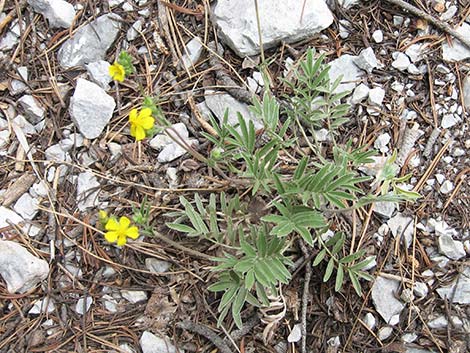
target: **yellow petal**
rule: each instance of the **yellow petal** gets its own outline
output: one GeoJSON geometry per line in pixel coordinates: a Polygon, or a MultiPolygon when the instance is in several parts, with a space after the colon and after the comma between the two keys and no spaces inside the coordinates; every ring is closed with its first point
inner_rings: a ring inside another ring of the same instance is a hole
{"type": "Polygon", "coordinates": [[[154,123],[155,119],[153,117],[149,116],[147,117],[143,117],[141,122],[141,126],[146,130],[147,130],[151,129],[154,125],[154,123]]]}
{"type": "Polygon", "coordinates": [[[119,235],[118,239],[117,240],[117,245],[120,246],[124,246],[126,244],[127,240],[125,235],[119,235]]]}
{"type": "Polygon", "coordinates": [[[138,113],[137,109],[132,109],[129,115],[129,121],[132,123],[136,122],[138,114],[138,113]]]}
{"type": "Polygon", "coordinates": [[[130,133],[132,137],[135,137],[136,135],[136,125],[132,124],[130,128],[130,133]]]}
{"type": "Polygon", "coordinates": [[[135,136],[134,136],[137,142],[138,141],[143,140],[146,136],[145,131],[141,126],[135,126],[135,136]]]}
{"type": "Polygon", "coordinates": [[[137,227],[136,226],[132,226],[126,231],[126,235],[130,238],[134,239],[134,240],[138,238],[139,236],[139,232],[137,227]]]}
{"type": "Polygon", "coordinates": [[[105,238],[108,242],[113,243],[118,239],[118,233],[114,231],[110,231],[105,233],[105,238]]]}
{"type": "Polygon", "coordinates": [[[106,224],[105,227],[106,230],[115,231],[119,228],[119,225],[115,218],[110,218],[106,224]]]}
{"type": "Polygon", "coordinates": [[[152,112],[153,111],[149,108],[143,108],[139,114],[139,118],[143,118],[141,119],[151,116],[152,112]]]}
{"type": "Polygon", "coordinates": [[[122,216],[119,221],[121,229],[126,229],[128,228],[130,224],[130,220],[126,216],[122,216]]]}

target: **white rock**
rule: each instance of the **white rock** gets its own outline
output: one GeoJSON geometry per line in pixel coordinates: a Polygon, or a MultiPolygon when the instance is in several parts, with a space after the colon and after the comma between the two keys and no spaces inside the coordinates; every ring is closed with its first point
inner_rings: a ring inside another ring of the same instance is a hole
{"type": "Polygon", "coordinates": [[[342,82],[336,89],[333,93],[339,93],[347,91],[351,91],[355,88],[357,83],[363,75],[363,71],[359,69],[359,68],[355,63],[358,57],[346,54],[328,63],[330,67],[329,75],[332,82],[341,76],[342,76],[342,82]]]}
{"type": "Polygon", "coordinates": [[[385,96],[385,91],[384,89],[380,87],[375,87],[377,88],[374,88],[369,91],[368,100],[369,104],[377,106],[382,106],[382,103],[385,96]]]}
{"type": "Polygon", "coordinates": [[[425,284],[427,283],[419,282],[415,282],[413,289],[413,292],[417,297],[422,298],[426,297],[429,291],[428,286],[425,284]]]}
{"type": "Polygon", "coordinates": [[[217,92],[210,90],[206,90],[204,94],[206,105],[219,120],[222,123],[225,113],[226,109],[228,109],[228,118],[227,123],[234,126],[238,123],[237,113],[239,112],[245,120],[252,120],[254,124],[256,130],[263,128],[262,122],[253,115],[246,104],[242,103],[238,101],[230,95],[226,93],[217,92]]]}
{"type": "MultiPolygon", "coordinates": [[[[357,4],[360,3],[361,0],[338,0],[337,3],[341,6],[346,9],[348,9],[357,4]]],[[[330,3],[334,3],[334,1],[330,1],[330,3]]]]}
{"type": "Polygon", "coordinates": [[[406,333],[401,336],[401,340],[405,343],[411,343],[415,341],[418,337],[419,336],[415,333],[406,333]]]}
{"type": "Polygon", "coordinates": [[[463,99],[466,109],[470,110],[470,74],[468,75],[467,75],[463,81],[463,99]]]}
{"type": "Polygon", "coordinates": [[[19,42],[20,34],[21,36],[20,29],[18,23],[18,21],[14,21],[11,25],[9,31],[4,35],[0,37],[0,51],[7,51],[13,49],[19,42]]]}
{"type": "Polygon", "coordinates": [[[380,276],[378,276],[373,285],[372,290],[372,299],[377,311],[382,317],[386,323],[391,324],[404,308],[404,304],[399,300],[396,297],[397,292],[401,282],[394,280],[390,279],[380,276]]]}
{"type": "Polygon", "coordinates": [[[159,260],[155,258],[146,258],[145,261],[146,268],[151,272],[156,273],[162,273],[167,272],[170,267],[171,267],[171,263],[170,263],[166,261],[159,260]]]}
{"type": "Polygon", "coordinates": [[[439,190],[442,194],[447,194],[451,192],[454,188],[454,186],[452,182],[448,180],[445,180],[442,184],[439,190]]]}
{"type": "Polygon", "coordinates": [[[93,139],[98,137],[109,122],[112,116],[116,104],[113,98],[105,92],[102,88],[95,84],[86,80],[78,78],[76,88],[70,103],[70,111],[73,121],[83,136],[89,139],[93,139]]]}
{"type": "Polygon", "coordinates": [[[390,337],[393,332],[393,328],[389,326],[385,326],[387,327],[382,327],[378,332],[378,338],[383,341],[390,337]]]}
{"type": "Polygon", "coordinates": [[[392,66],[397,69],[401,71],[406,71],[410,65],[411,63],[409,57],[405,54],[401,52],[395,52],[393,53],[394,61],[392,62],[392,66]]]}
{"type": "Polygon", "coordinates": [[[413,290],[409,288],[405,288],[400,295],[400,298],[403,302],[408,303],[412,302],[414,299],[414,297],[413,290]]]}
{"type": "Polygon", "coordinates": [[[0,149],[7,147],[10,140],[10,130],[8,126],[8,122],[4,119],[1,119],[0,117],[0,149]]]}
{"type": "Polygon", "coordinates": [[[400,236],[402,240],[408,249],[412,241],[413,235],[413,218],[404,216],[400,213],[397,213],[394,217],[390,219],[387,223],[394,237],[400,236]]]}
{"type": "Polygon", "coordinates": [[[34,301],[32,308],[28,311],[28,315],[29,314],[37,315],[43,313],[50,313],[54,311],[55,309],[54,300],[51,298],[46,297],[46,298],[34,301]]]}
{"type": "Polygon", "coordinates": [[[384,153],[388,152],[389,148],[387,146],[391,140],[391,138],[390,134],[386,133],[382,133],[384,134],[379,135],[375,141],[374,143],[374,147],[379,150],[379,151],[384,153]]]}
{"type": "Polygon", "coordinates": [[[445,114],[442,119],[441,123],[441,127],[447,129],[459,123],[461,121],[453,114],[445,114]]]}
{"type": "Polygon", "coordinates": [[[127,343],[122,343],[124,344],[120,344],[119,346],[124,353],[136,353],[136,352],[133,347],[132,347],[127,343]]]}
{"type": "Polygon", "coordinates": [[[105,90],[109,90],[109,83],[113,80],[109,74],[109,70],[110,64],[106,61],[100,60],[98,61],[89,63],[86,66],[90,79],[101,87],[105,90]]]}
{"type": "Polygon", "coordinates": [[[78,209],[82,212],[86,211],[89,208],[96,207],[98,204],[98,200],[99,188],[100,184],[96,177],[93,173],[89,171],[84,172],[79,174],[77,180],[77,205],[78,209]]]}
{"type": "Polygon", "coordinates": [[[108,312],[115,313],[118,311],[118,305],[117,301],[111,296],[106,294],[102,296],[102,298],[104,307],[108,312]]]}
{"type": "Polygon", "coordinates": [[[31,135],[36,133],[37,132],[33,124],[32,124],[22,115],[18,115],[13,119],[13,123],[20,127],[21,129],[25,134],[26,135],[31,135]]]}
{"type": "Polygon", "coordinates": [[[34,11],[39,13],[43,15],[48,20],[51,27],[56,27],[69,28],[72,24],[76,14],[75,10],[73,5],[63,0],[27,0],[28,4],[32,7],[34,11]]]}
{"type": "Polygon", "coordinates": [[[376,319],[374,315],[370,313],[367,313],[364,318],[364,322],[369,329],[372,330],[375,328],[376,324],[376,319]]]}
{"type": "Polygon", "coordinates": [[[369,73],[371,73],[378,65],[377,59],[373,50],[371,47],[369,47],[363,50],[362,50],[355,60],[355,64],[360,68],[364,70],[369,73]]]}
{"type": "Polygon", "coordinates": [[[447,327],[448,323],[448,320],[442,315],[434,319],[430,320],[427,324],[428,327],[434,329],[441,329],[447,327]]]}
{"type": "Polygon", "coordinates": [[[65,68],[82,65],[103,59],[108,49],[112,44],[116,38],[120,30],[121,25],[120,20],[122,20],[120,16],[113,14],[107,14],[100,17],[78,30],[73,37],[67,40],[61,47],[58,52],[58,60],[60,65],[65,68]]]}
{"type": "Polygon", "coordinates": [[[353,94],[351,98],[351,102],[352,104],[356,104],[360,103],[365,99],[368,97],[370,89],[369,87],[362,83],[355,88],[353,94]]]}
{"type": "Polygon", "coordinates": [[[287,339],[288,342],[290,343],[299,342],[302,337],[302,333],[301,324],[295,324],[292,329],[287,339]]]}
{"type": "Polygon", "coordinates": [[[78,300],[75,307],[75,310],[78,314],[83,315],[89,310],[93,302],[93,298],[90,296],[86,296],[85,298],[83,297],[78,300]]]}
{"type": "Polygon", "coordinates": [[[25,219],[30,220],[31,220],[35,217],[39,210],[38,209],[39,201],[31,196],[29,193],[25,193],[17,200],[13,208],[19,215],[25,219]]]}
{"type": "Polygon", "coordinates": [[[397,208],[397,207],[396,203],[392,202],[384,201],[386,202],[377,202],[374,204],[374,208],[373,210],[374,212],[383,216],[386,218],[391,218],[397,208]]]}
{"type": "Polygon", "coordinates": [[[35,287],[38,283],[47,278],[49,271],[49,266],[47,262],[34,256],[27,250],[17,243],[12,241],[0,240],[0,273],[7,285],[7,289],[9,293],[16,293],[14,292],[24,293],[35,287]]]}
{"type": "Polygon", "coordinates": [[[466,256],[466,253],[462,242],[454,240],[450,235],[444,234],[438,238],[438,244],[439,252],[444,255],[451,259],[456,260],[466,256]]]}
{"type": "Polygon", "coordinates": [[[202,53],[203,49],[204,49],[200,38],[196,37],[195,37],[186,44],[185,49],[183,52],[184,54],[181,59],[181,63],[183,67],[184,67],[188,70],[194,65],[198,62],[202,53]]]}
{"type": "Polygon", "coordinates": [[[457,12],[458,10],[457,6],[453,5],[452,5],[443,13],[442,13],[440,17],[441,21],[447,21],[452,19],[457,12]]]}
{"type": "Polygon", "coordinates": [[[350,33],[348,29],[349,25],[350,27],[350,22],[347,20],[343,19],[339,21],[339,36],[343,39],[345,39],[349,37],[350,33]]]}
{"type": "MultiPolygon", "coordinates": [[[[295,42],[306,38],[310,38],[315,34],[330,26],[333,21],[333,15],[323,0],[308,0],[304,2],[278,0],[258,1],[261,26],[262,41],[264,49],[275,46],[282,41],[289,43],[295,42]]],[[[214,7],[213,14],[213,21],[219,28],[219,34],[224,42],[229,45],[240,57],[256,55],[260,53],[259,34],[256,16],[255,2],[251,0],[219,0],[214,7]]]]}
{"type": "Polygon", "coordinates": [[[178,349],[172,344],[172,340],[166,337],[162,338],[156,336],[148,331],[144,331],[140,339],[140,345],[143,353],[175,353],[179,352],[184,353],[184,350],[178,349]]]}
{"type": "Polygon", "coordinates": [[[48,147],[45,151],[45,156],[46,160],[50,161],[59,162],[63,162],[69,160],[70,158],[67,152],[63,150],[60,144],[55,144],[48,147]]]}
{"type": "MultiPolygon", "coordinates": [[[[444,41],[442,45],[442,56],[445,61],[453,62],[460,61],[465,59],[470,58],[470,49],[461,43],[461,42],[454,38],[452,38],[453,46],[449,45],[447,41],[444,41]]],[[[470,24],[464,22],[461,26],[455,30],[465,38],[470,38],[470,24]]]]}
{"type": "Polygon", "coordinates": [[[133,23],[133,24],[128,30],[126,36],[127,41],[131,42],[132,41],[136,39],[142,31],[142,29],[144,22],[142,19],[140,19],[133,23]]]}
{"type": "Polygon", "coordinates": [[[121,290],[121,293],[122,297],[131,303],[135,304],[136,303],[147,300],[147,294],[145,291],[129,290],[121,290]]]}
{"type": "Polygon", "coordinates": [[[453,303],[466,304],[470,304],[470,268],[468,265],[457,277],[452,284],[444,287],[438,288],[437,291],[440,297],[449,299],[453,303]]]}
{"type": "Polygon", "coordinates": [[[18,101],[18,102],[25,112],[25,114],[29,122],[33,124],[39,123],[40,121],[44,119],[45,111],[34,97],[30,95],[23,95],[18,101]]]}
{"type": "Polygon", "coordinates": [[[412,63],[416,63],[423,59],[424,44],[412,44],[405,50],[405,54],[409,57],[412,63]]]}
{"type": "Polygon", "coordinates": [[[172,161],[182,156],[188,152],[184,148],[174,141],[174,139],[176,140],[194,147],[197,146],[198,142],[196,139],[189,139],[189,133],[186,127],[183,123],[172,124],[171,129],[166,129],[164,134],[160,134],[156,136],[151,140],[150,139],[149,145],[153,148],[161,151],[157,157],[157,159],[160,163],[164,163],[172,161]],[[170,137],[171,135],[173,139],[170,137]]]}
{"type": "Polygon", "coordinates": [[[373,32],[372,37],[376,43],[382,43],[383,39],[383,32],[381,30],[377,30],[373,32]]]}

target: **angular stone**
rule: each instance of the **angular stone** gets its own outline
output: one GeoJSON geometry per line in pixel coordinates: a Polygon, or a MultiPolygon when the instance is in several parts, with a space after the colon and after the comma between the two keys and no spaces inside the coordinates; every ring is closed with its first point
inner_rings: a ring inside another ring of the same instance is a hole
{"type": "Polygon", "coordinates": [[[61,47],[58,52],[58,60],[60,65],[65,68],[82,65],[104,59],[106,52],[115,40],[121,28],[121,17],[114,14],[107,14],[100,17],[78,30],[73,37],[67,40],[61,47]]]}
{"type": "MultiPolygon", "coordinates": [[[[289,1],[279,0],[262,0],[258,1],[261,26],[262,41],[264,49],[275,46],[282,41],[290,43],[311,37],[315,34],[330,26],[333,21],[333,16],[324,0],[289,1]]],[[[223,41],[231,47],[240,57],[257,55],[260,51],[258,25],[256,15],[255,2],[251,0],[218,0],[213,11],[213,21],[219,28],[219,33],[223,41]]]]}
{"type": "Polygon", "coordinates": [[[109,122],[112,116],[116,104],[113,98],[105,92],[102,88],[95,84],[81,78],[77,80],[77,85],[74,93],[70,101],[70,111],[73,121],[83,136],[89,139],[93,139],[98,137],[109,122]]]}
{"type": "Polygon", "coordinates": [[[466,76],[463,82],[463,99],[466,109],[469,109],[470,111],[470,74],[466,76]]]}
{"type": "Polygon", "coordinates": [[[357,56],[353,56],[348,54],[346,54],[328,63],[330,69],[329,74],[331,82],[334,82],[338,77],[342,76],[342,80],[340,85],[336,89],[333,93],[339,93],[353,90],[356,86],[357,82],[359,82],[363,72],[355,63],[357,56]]]}
{"type": "Polygon", "coordinates": [[[455,260],[459,260],[461,258],[467,256],[462,242],[454,240],[451,235],[443,234],[438,238],[438,244],[439,252],[444,255],[451,259],[455,260]]]}
{"type": "Polygon", "coordinates": [[[35,287],[38,283],[47,278],[49,271],[49,266],[47,262],[36,257],[23,247],[17,243],[12,241],[0,240],[0,274],[6,282],[8,292],[13,293],[17,292],[24,293],[35,287]]]}
{"type": "Polygon", "coordinates": [[[24,110],[27,120],[33,124],[39,123],[40,121],[44,119],[45,111],[34,97],[30,95],[24,95],[17,101],[24,110]]]}
{"type": "Polygon", "coordinates": [[[374,88],[369,91],[368,100],[369,104],[376,106],[382,106],[382,103],[385,96],[385,91],[384,89],[380,87],[375,87],[377,88],[374,88]]]}
{"type": "Polygon", "coordinates": [[[181,65],[188,70],[190,69],[192,65],[195,65],[198,61],[200,57],[203,50],[201,39],[197,37],[196,37],[187,43],[185,47],[184,54],[181,59],[181,65]]]}
{"type": "Polygon", "coordinates": [[[394,237],[400,236],[402,240],[407,248],[409,247],[412,241],[413,235],[413,218],[404,216],[400,213],[399,213],[390,219],[387,223],[394,237]]]}
{"type": "Polygon", "coordinates": [[[31,196],[29,193],[25,193],[17,200],[13,208],[17,213],[25,219],[30,220],[31,220],[35,217],[39,210],[38,207],[39,201],[31,196]]]}
{"type": "Polygon", "coordinates": [[[144,331],[140,339],[140,345],[143,353],[175,353],[179,352],[184,353],[184,350],[178,349],[172,344],[170,339],[166,337],[162,338],[156,336],[148,331],[144,331]]]}
{"type": "Polygon", "coordinates": [[[76,14],[75,10],[73,5],[63,0],[27,0],[28,4],[32,7],[34,11],[41,14],[49,21],[49,25],[54,28],[55,27],[69,28],[72,24],[76,14]]]}
{"type": "Polygon", "coordinates": [[[372,48],[370,47],[369,47],[363,50],[362,50],[358,57],[356,58],[355,63],[358,67],[369,73],[371,73],[373,69],[377,67],[378,66],[378,62],[374,52],[372,48]]]}
{"type": "Polygon", "coordinates": [[[466,304],[470,304],[470,268],[468,265],[457,277],[454,282],[447,286],[443,287],[437,289],[437,292],[441,298],[445,298],[449,299],[453,303],[466,304]]]}
{"type": "Polygon", "coordinates": [[[372,37],[376,43],[380,43],[382,42],[384,38],[383,36],[383,32],[381,30],[377,30],[373,32],[372,37]]]}
{"type": "Polygon", "coordinates": [[[393,54],[394,60],[392,63],[392,67],[393,67],[401,71],[404,71],[408,69],[408,68],[411,64],[409,57],[405,54],[401,52],[394,52],[393,54]]]}
{"type": "Polygon", "coordinates": [[[100,184],[96,177],[93,173],[89,171],[84,172],[79,174],[77,180],[77,208],[82,212],[86,211],[89,207],[90,208],[94,207],[98,205],[98,200],[99,188],[100,184]]]}
{"type": "Polygon", "coordinates": [[[86,65],[86,66],[90,79],[101,87],[105,90],[109,90],[109,83],[113,80],[109,74],[109,69],[110,65],[107,61],[99,60],[100,61],[93,62],[86,65]]]}
{"type": "Polygon", "coordinates": [[[369,93],[370,89],[369,87],[362,83],[355,88],[353,94],[351,98],[351,103],[353,104],[357,104],[362,102],[363,100],[367,98],[369,93]]]}
{"type": "MultiPolygon", "coordinates": [[[[469,48],[456,39],[452,37],[452,45],[449,45],[447,41],[444,41],[442,45],[442,52],[443,60],[453,62],[461,61],[465,59],[470,58],[470,48],[469,48]]],[[[455,30],[465,38],[470,38],[470,24],[464,23],[455,30]]]]}
{"type": "Polygon", "coordinates": [[[121,293],[122,297],[131,303],[135,304],[136,303],[147,300],[148,297],[146,292],[145,291],[127,290],[121,290],[121,293]]]}
{"type": "Polygon", "coordinates": [[[378,276],[374,283],[372,290],[372,299],[378,313],[380,314],[387,324],[392,324],[397,321],[396,319],[404,308],[405,306],[401,301],[396,298],[396,295],[400,285],[400,282],[396,280],[390,279],[380,276],[378,276]]]}

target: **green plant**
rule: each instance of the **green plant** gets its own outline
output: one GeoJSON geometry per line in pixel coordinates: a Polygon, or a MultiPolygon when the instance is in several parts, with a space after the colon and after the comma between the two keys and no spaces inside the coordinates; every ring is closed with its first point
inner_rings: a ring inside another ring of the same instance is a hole
{"type": "Polygon", "coordinates": [[[252,111],[265,127],[262,131],[256,131],[254,122],[238,114],[238,125],[230,126],[227,113],[220,124],[212,117],[210,121],[218,136],[205,135],[214,147],[207,160],[209,166],[225,170],[235,185],[243,187],[242,196],[210,193],[207,197],[195,194],[192,201],[180,196],[180,202],[184,209],[168,216],[177,218],[167,227],[191,236],[197,236],[218,245],[223,255],[213,259],[219,264],[211,269],[218,273],[218,280],[208,290],[222,293],[219,306],[219,324],[230,312],[238,328],[242,325],[241,312],[246,302],[258,307],[269,305],[268,296],[277,293],[279,285],[289,283],[291,276],[289,268],[293,263],[287,254],[295,251],[294,243],[299,237],[318,252],[313,264],[327,263],[323,277],[323,281],[329,281],[335,272],[335,290],[340,291],[348,277],[358,295],[362,293],[360,279],[370,280],[371,276],[363,270],[370,260],[364,260],[365,251],[360,249],[350,254],[346,250],[347,234],[338,231],[331,239],[323,240],[323,235],[330,225],[332,214],[357,208],[376,201],[398,201],[414,198],[419,195],[406,192],[396,184],[405,180],[396,177],[393,157],[389,160],[384,171],[372,182],[371,177],[361,175],[359,167],[372,161],[375,152],[360,147],[354,148],[350,141],[342,145],[336,141],[337,131],[347,120],[348,106],[341,101],[348,93],[334,94],[341,80],[330,82],[328,74],[329,68],[323,64],[323,55],[316,59],[314,50],[308,50],[305,59],[300,62],[292,82],[284,82],[291,93],[286,99],[288,105],[282,110],[279,101],[267,91],[261,101],[254,100],[252,111]],[[322,153],[315,139],[315,128],[328,127],[332,141],[330,149],[322,153]],[[298,129],[307,141],[313,141],[310,154],[299,153],[297,133],[298,129]],[[253,211],[252,201],[261,200],[253,211]],[[252,196],[244,197],[250,190],[252,196]]]}

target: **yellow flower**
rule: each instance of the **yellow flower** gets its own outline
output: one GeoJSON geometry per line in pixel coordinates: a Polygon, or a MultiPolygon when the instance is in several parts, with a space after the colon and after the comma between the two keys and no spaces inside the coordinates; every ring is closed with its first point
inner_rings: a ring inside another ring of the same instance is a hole
{"type": "Polygon", "coordinates": [[[135,240],[139,237],[139,232],[137,226],[130,226],[130,221],[128,217],[122,216],[118,222],[115,218],[110,218],[106,224],[104,228],[108,231],[105,234],[105,238],[108,242],[112,243],[116,242],[118,246],[122,246],[126,244],[128,237],[135,240]]]}
{"type": "Polygon", "coordinates": [[[153,128],[155,119],[152,116],[152,112],[150,108],[143,108],[139,113],[137,109],[132,109],[129,116],[130,128],[130,134],[138,141],[143,140],[146,136],[146,131],[153,128]]]}
{"type": "Polygon", "coordinates": [[[123,82],[125,78],[125,71],[124,67],[120,64],[116,62],[112,65],[110,65],[109,70],[109,74],[112,78],[114,80],[121,82],[123,82]]]}
{"type": "Polygon", "coordinates": [[[103,227],[105,226],[109,219],[108,213],[104,210],[99,210],[98,217],[98,219],[100,223],[103,227]]]}

